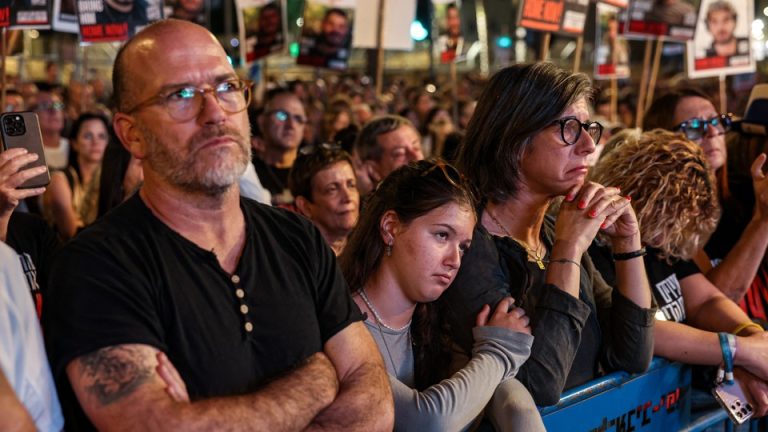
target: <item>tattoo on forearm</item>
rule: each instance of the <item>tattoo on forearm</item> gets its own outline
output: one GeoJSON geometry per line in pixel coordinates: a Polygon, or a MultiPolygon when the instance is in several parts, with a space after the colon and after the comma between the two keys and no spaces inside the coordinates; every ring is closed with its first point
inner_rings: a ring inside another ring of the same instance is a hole
{"type": "Polygon", "coordinates": [[[128,346],[117,346],[104,348],[80,358],[81,368],[81,377],[89,383],[85,388],[88,393],[92,395],[103,405],[108,405],[130,394],[139,386],[148,381],[152,374],[152,367],[146,364],[145,358],[140,349],[128,346]]]}

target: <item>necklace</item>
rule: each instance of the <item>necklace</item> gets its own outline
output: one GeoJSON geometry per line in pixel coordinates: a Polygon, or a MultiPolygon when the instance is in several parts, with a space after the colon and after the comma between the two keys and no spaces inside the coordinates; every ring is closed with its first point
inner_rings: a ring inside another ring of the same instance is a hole
{"type": "Polygon", "coordinates": [[[412,320],[411,318],[406,325],[400,329],[395,329],[385,324],[381,319],[364,290],[363,288],[359,292],[361,298],[368,308],[373,314],[375,319],[377,328],[392,368],[392,374],[397,377],[398,371],[387,342],[386,337],[382,329],[383,326],[390,330],[399,332],[408,327],[408,335],[409,341],[411,336],[410,327],[412,320]]]}
{"type": "Polygon", "coordinates": [[[386,324],[382,319],[368,297],[364,289],[361,289],[359,292],[363,301],[369,309],[373,314],[376,322],[385,328],[395,332],[401,332],[410,326],[412,322],[412,317],[406,324],[406,325],[400,328],[394,328],[386,324]]]}
{"type": "Polygon", "coordinates": [[[520,244],[526,251],[528,258],[536,263],[541,270],[545,270],[544,258],[545,253],[546,255],[546,250],[543,252],[540,251],[541,247],[535,250],[529,246],[526,242],[520,240],[511,235],[511,234],[501,223],[486,206],[486,212],[501,230],[504,234],[512,239],[516,242],[520,244]]]}

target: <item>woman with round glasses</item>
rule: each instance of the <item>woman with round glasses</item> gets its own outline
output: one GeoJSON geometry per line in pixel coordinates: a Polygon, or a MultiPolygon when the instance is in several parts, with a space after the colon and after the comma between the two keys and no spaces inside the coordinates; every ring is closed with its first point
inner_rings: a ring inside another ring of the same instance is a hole
{"type": "Polygon", "coordinates": [[[443,319],[434,303],[450,285],[470,244],[476,217],[470,192],[458,172],[441,161],[419,161],[399,168],[388,175],[372,194],[358,224],[341,256],[339,262],[358,306],[367,314],[366,325],[378,345],[389,374],[395,403],[395,431],[456,431],[469,429],[487,404],[499,384],[513,377],[530,352],[532,339],[524,311],[514,307],[511,298],[504,298],[493,311],[486,305],[473,318],[473,356],[465,367],[451,376],[451,347],[443,319]]]}
{"type": "MultiPolygon", "coordinates": [[[[717,225],[720,214],[714,178],[701,147],[677,134],[657,129],[642,134],[633,130],[626,130],[613,137],[605,147],[610,147],[590,173],[590,179],[619,186],[633,197],[632,203],[642,228],[642,240],[648,251],[645,261],[649,281],[659,309],[655,326],[655,354],[677,361],[697,365],[718,366],[723,360],[719,331],[731,339],[735,349],[734,362],[736,377],[748,395],[758,416],[768,413],[768,339],[760,327],[750,321],[746,314],[713,285],[690,260],[706,241],[717,225]]],[[[595,263],[609,283],[613,283],[613,272],[610,265],[610,251],[599,247],[597,242],[589,249],[595,263]]],[[[692,399],[697,403],[713,401],[710,396],[702,400],[698,396],[692,399]]],[[[712,378],[705,381],[706,391],[711,387],[712,378]]]]}
{"type": "Polygon", "coordinates": [[[701,146],[717,179],[717,194],[723,213],[720,223],[708,242],[694,257],[695,262],[710,281],[728,297],[737,302],[742,301],[757,273],[758,269],[768,247],[768,181],[762,169],[767,157],[762,154],[752,163],[751,172],[756,205],[747,225],[738,221],[747,218],[739,218],[740,205],[732,197],[728,187],[727,156],[725,141],[725,133],[730,130],[730,117],[718,113],[710,99],[697,89],[683,88],[671,92],[654,101],[645,117],[644,129],[648,130],[656,128],[682,132],[688,138],[701,146]]]}
{"type": "Polygon", "coordinates": [[[653,314],[636,217],[627,197],[621,196],[618,189],[585,182],[588,157],[594,152],[603,127],[589,120],[588,100],[592,91],[588,77],[582,74],[573,74],[546,62],[505,68],[492,77],[481,96],[457,159],[461,170],[469,177],[479,192],[479,222],[475,228],[473,244],[452,287],[445,293],[454,337],[463,350],[470,350],[472,320],[485,303],[494,305],[510,294],[531,317],[534,341],[530,358],[517,375],[539,406],[556,404],[563,390],[587,382],[607,370],[645,371],[651,359],[653,314]],[[612,290],[599,275],[585,252],[600,229],[612,239],[619,278],[618,289],[612,290]],[[565,196],[556,218],[546,216],[551,203],[565,196]]]}

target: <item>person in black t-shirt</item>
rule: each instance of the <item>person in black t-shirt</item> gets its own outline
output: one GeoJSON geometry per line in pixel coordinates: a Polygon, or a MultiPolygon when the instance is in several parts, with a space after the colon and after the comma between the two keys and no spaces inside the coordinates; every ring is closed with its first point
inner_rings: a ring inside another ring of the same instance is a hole
{"type": "Polygon", "coordinates": [[[272,91],[267,95],[264,108],[258,119],[258,123],[263,139],[264,151],[252,159],[258,176],[264,186],[272,195],[272,205],[292,205],[294,200],[288,187],[288,175],[295,160],[304,135],[304,129],[307,122],[307,118],[303,104],[293,93],[286,89],[279,88],[272,91]]]}
{"type": "Polygon", "coordinates": [[[768,178],[763,171],[766,160],[765,154],[758,155],[749,168],[756,204],[743,231],[734,232],[738,205],[731,194],[728,182],[729,174],[727,161],[728,157],[725,141],[726,134],[730,129],[730,116],[718,113],[713,102],[699,89],[684,87],[672,91],[656,99],[646,113],[643,126],[645,130],[660,128],[681,133],[701,147],[706,155],[709,168],[717,178],[717,201],[723,210],[723,217],[711,238],[693,258],[696,263],[709,280],[729,298],[737,302],[743,299],[755,278],[768,246],[768,178]]]}
{"type": "Polygon", "coordinates": [[[0,153],[0,241],[5,242],[18,253],[39,318],[51,259],[60,244],[60,240],[53,231],[41,218],[31,214],[15,212],[20,202],[26,198],[38,196],[44,192],[45,187],[22,189],[17,188],[25,181],[45,171],[45,167],[21,169],[38,158],[35,153],[28,153],[26,149],[16,148],[0,153]]]}
{"type": "Polygon", "coordinates": [[[113,78],[117,110],[114,119],[115,133],[131,154],[142,160],[145,181],[139,192],[81,233],[62,250],[54,264],[50,298],[43,315],[49,351],[69,429],[133,428],[142,430],[243,429],[274,430],[392,430],[393,403],[383,362],[341,275],[333,255],[311,223],[297,215],[240,197],[237,182],[250,160],[246,109],[253,83],[239,79],[216,38],[202,26],[186,21],[171,19],[152,24],[123,46],[116,56],[113,78]]]}
{"type": "Polygon", "coordinates": [[[630,196],[640,224],[643,245],[648,248],[647,273],[659,309],[654,327],[654,354],[687,363],[714,366],[720,364],[723,359],[717,332],[736,333],[737,354],[734,358],[736,376],[748,394],[758,416],[768,413],[768,336],[759,326],[752,324],[748,316],[704,276],[690,260],[707,240],[716,227],[721,212],[716,197],[715,178],[709,167],[705,153],[702,148],[678,134],[657,129],[643,134],[632,129],[616,134],[608,144],[590,176],[593,181],[614,185],[630,196]]]}

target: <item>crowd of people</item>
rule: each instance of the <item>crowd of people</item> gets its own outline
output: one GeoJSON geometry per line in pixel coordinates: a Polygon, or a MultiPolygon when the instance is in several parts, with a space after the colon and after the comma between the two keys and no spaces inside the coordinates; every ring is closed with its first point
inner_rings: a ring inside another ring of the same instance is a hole
{"type": "Polygon", "coordinates": [[[768,300],[768,181],[764,172],[766,138],[733,130],[735,119],[694,88],[678,88],[652,102],[642,130],[606,125],[590,78],[543,62],[505,67],[478,86],[456,89],[462,101],[443,100],[422,88],[390,88],[384,100],[341,80],[329,87],[297,81],[254,97],[254,84],[237,76],[215,36],[198,24],[171,19],[149,25],[120,48],[114,63],[111,103],[81,83],[66,90],[46,82],[6,91],[13,110],[38,113],[51,183],[45,188],[18,188],[46,168],[26,168],[37,156],[19,148],[0,153],[0,304],[0,401],[0,429],[43,430],[208,430],[229,428],[271,430],[472,430],[483,422],[500,431],[545,429],[537,407],[556,404],[563,392],[612,371],[644,372],[654,355],[697,366],[697,404],[713,406],[708,393],[720,364],[731,365],[757,416],[768,414],[768,334],[764,330],[768,300]]]}

